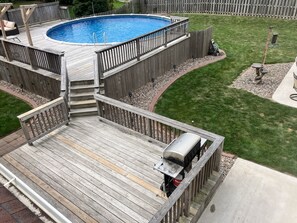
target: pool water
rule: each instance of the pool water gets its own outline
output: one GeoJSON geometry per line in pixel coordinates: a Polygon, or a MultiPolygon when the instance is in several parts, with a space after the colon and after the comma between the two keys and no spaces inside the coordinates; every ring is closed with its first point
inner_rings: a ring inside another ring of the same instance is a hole
{"type": "Polygon", "coordinates": [[[102,44],[107,43],[115,43],[124,42],[137,37],[148,33],[164,27],[170,24],[170,19],[161,17],[142,15],[130,15],[126,16],[122,15],[120,16],[104,16],[82,19],[64,23],[56,26],[52,28],[47,31],[47,36],[52,39],[59,41],[73,43],[83,43],[87,44],[100,43],[102,44]]]}

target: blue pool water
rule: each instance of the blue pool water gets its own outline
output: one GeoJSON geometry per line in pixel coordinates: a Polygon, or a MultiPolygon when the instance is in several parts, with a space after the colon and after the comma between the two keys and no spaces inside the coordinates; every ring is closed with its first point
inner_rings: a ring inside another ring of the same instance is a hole
{"type": "Polygon", "coordinates": [[[55,40],[72,43],[84,43],[88,44],[99,43],[117,43],[126,41],[137,37],[156,30],[164,27],[170,24],[170,20],[166,18],[157,17],[153,16],[139,15],[127,15],[129,16],[122,15],[118,16],[104,16],[88,18],[73,21],[64,23],[56,26],[52,28],[47,31],[47,36],[55,40]]]}

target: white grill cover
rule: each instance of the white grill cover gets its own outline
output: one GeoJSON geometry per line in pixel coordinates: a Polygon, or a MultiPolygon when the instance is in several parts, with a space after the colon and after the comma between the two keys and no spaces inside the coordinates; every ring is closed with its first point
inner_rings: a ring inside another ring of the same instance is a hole
{"type": "Polygon", "coordinates": [[[174,141],[165,148],[163,152],[163,157],[164,159],[168,159],[172,158],[178,160],[182,162],[184,162],[184,159],[186,156],[192,149],[200,140],[201,139],[200,136],[197,135],[192,133],[185,133],[180,136],[174,141]]]}

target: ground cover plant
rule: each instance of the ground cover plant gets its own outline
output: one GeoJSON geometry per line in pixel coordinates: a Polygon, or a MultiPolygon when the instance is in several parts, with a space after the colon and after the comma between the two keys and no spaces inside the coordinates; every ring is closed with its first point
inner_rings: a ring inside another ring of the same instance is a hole
{"type": "Polygon", "coordinates": [[[17,116],[29,110],[31,110],[31,107],[27,104],[21,100],[18,99],[8,94],[1,91],[0,92],[0,138],[14,131],[20,127],[19,120],[18,122],[17,116]]]}
{"type": "Polygon", "coordinates": [[[256,62],[262,62],[263,52],[269,27],[273,25],[273,30],[279,33],[276,47],[269,48],[266,63],[274,63],[293,62],[296,56],[297,48],[297,25],[296,21],[267,18],[244,17],[213,15],[192,15],[185,15],[190,18],[190,30],[198,30],[213,26],[214,30],[214,38],[221,48],[225,50],[227,56],[225,60],[191,72],[179,79],[163,94],[156,106],[156,112],[160,114],[207,130],[225,136],[224,150],[232,153],[242,158],[297,176],[297,109],[278,104],[270,100],[264,99],[243,90],[234,89],[229,87],[232,82],[244,70],[256,62]]]}

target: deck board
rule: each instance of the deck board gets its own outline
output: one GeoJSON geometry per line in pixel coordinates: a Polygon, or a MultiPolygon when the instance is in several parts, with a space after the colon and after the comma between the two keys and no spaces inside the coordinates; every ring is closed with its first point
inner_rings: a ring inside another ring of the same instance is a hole
{"type": "Polygon", "coordinates": [[[42,196],[66,216],[75,215],[71,220],[75,222],[148,222],[166,200],[163,193],[159,188],[163,179],[163,175],[152,169],[154,165],[159,159],[163,149],[159,146],[148,142],[134,135],[125,133],[107,124],[101,122],[96,118],[79,118],[71,121],[70,126],[64,126],[35,142],[33,146],[25,145],[3,157],[0,162],[35,189],[42,196]]]}

